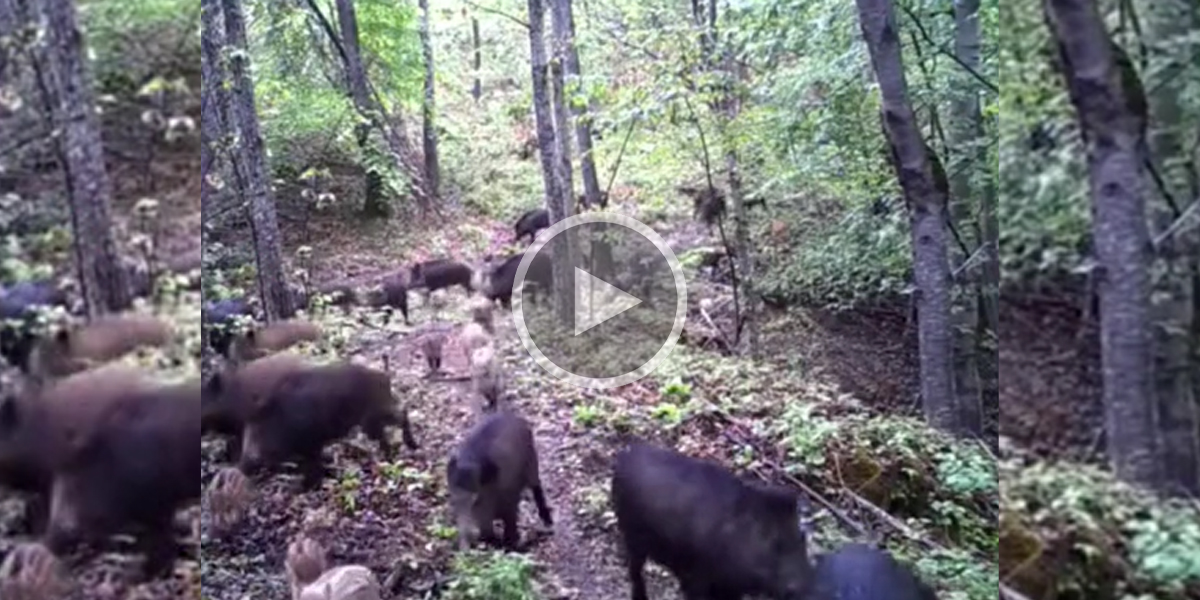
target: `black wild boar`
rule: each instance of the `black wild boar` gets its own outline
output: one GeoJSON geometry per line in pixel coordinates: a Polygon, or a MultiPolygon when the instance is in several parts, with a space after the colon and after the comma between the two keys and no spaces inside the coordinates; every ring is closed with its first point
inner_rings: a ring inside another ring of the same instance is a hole
{"type": "Polygon", "coordinates": [[[202,309],[202,323],[209,331],[208,339],[210,347],[218,354],[226,356],[234,335],[233,327],[235,319],[240,316],[252,316],[252,311],[249,303],[243,299],[238,298],[234,299],[225,299],[206,303],[202,309]]]}
{"type": "Polygon", "coordinates": [[[93,365],[118,359],[140,347],[161,347],[169,344],[173,336],[172,328],[165,321],[152,317],[132,314],[104,316],[80,326],[62,329],[36,342],[26,363],[26,371],[36,379],[58,378],[81,371],[93,365]]]}
{"type": "Polygon", "coordinates": [[[677,577],[685,598],[740,599],[747,595],[763,595],[778,600],[801,600],[810,578],[806,534],[801,528],[800,501],[792,490],[749,484],[717,464],[637,442],[616,455],[611,491],[613,506],[625,545],[633,600],[648,600],[642,571],[648,558],[664,566],[677,577]]]}
{"type": "MultiPolygon", "coordinates": [[[[520,253],[506,259],[492,271],[489,279],[488,298],[493,301],[499,300],[502,306],[507,309],[511,307],[511,300],[516,279],[516,275],[524,254],[520,253]]],[[[526,273],[525,285],[530,286],[531,299],[536,300],[538,293],[547,293],[552,287],[553,262],[547,252],[537,252],[526,273]]]]}
{"type": "Polygon", "coordinates": [[[28,542],[18,545],[10,551],[0,564],[0,598],[7,600],[45,600],[64,597],[68,592],[69,586],[63,575],[62,565],[50,550],[40,543],[28,542]]]}
{"type": "Polygon", "coordinates": [[[153,388],[153,381],[140,371],[117,363],[64,378],[44,388],[24,390],[0,397],[0,485],[30,496],[26,506],[24,529],[39,534],[44,527],[49,511],[49,491],[55,467],[70,448],[67,437],[91,430],[110,404],[117,402],[140,390],[153,388]]]}
{"type": "Polygon", "coordinates": [[[472,285],[473,271],[467,264],[447,259],[435,259],[433,260],[414,264],[411,268],[410,274],[409,287],[416,289],[421,288],[425,289],[427,294],[438,290],[460,285],[469,295],[473,290],[472,285]]]}
{"type": "Polygon", "coordinates": [[[550,227],[549,216],[548,210],[544,208],[538,208],[527,211],[514,223],[515,241],[521,241],[524,237],[528,235],[530,239],[530,244],[535,238],[537,233],[541,230],[550,227]]]}
{"type": "Polygon", "coordinates": [[[393,395],[389,376],[384,372],[353,363],[343,362],[317,366],[286,374],[269,393],[260,397],[251,407],[243,433],[243,451],[240,466],[245,473],[254,474],[288,461],[298,462],[304,474],[303,486],[308,490],[319,485],[325,473],[322,455],[325,446],[346,436],[356,427],[361,427],[365,434],[379,445],[381,453],[389,459],[394,452],[388,437],[388,427],[400,426],[404,443],[411,449],[418,448],[405,410],[393,395]]]}
{"type": "Polygon", "coordinates": [[[280,353],[261,358],[214,373],[205,383],[202,391],[201,434],[213,434],[226,438],[225,451],[223,459],[230,462],[237,462],[241,455],[242,434],[245,420],[254,399],[270,392],[280,379],[289,373],[310,368],[314,364],[302,356],[290,353],[280,353]]]}
{"type": "Polygon", "coordinates": [[[497,412],[484,417],[467,435],[449,459],[447,473],[451,508],[456,524],[460,549],[470,548],[477,540],[492,543],[499,541],[508,549],[516,549],[519,541],[517,526],[521,493],[526,487],[531,490],[541,521],[547,526],[553,526],[553,521],[540,480],[537,454],[531,429],[527,421],[511,412],[497,412]],[[497,538],[494,528],[496,518],[503,522],[504,534],[502,539],[497,538]]]}
{"type": "Polygon", "coordinates": [[[322,331],[320,327],[308,321],[297,319],[276,322],[262,327],[252,328],[240,335],[235,335],[228,349],[227,358],[236,363],[258,359],[273,353],[281,351],[303,342],[315,342],[321,339],[322,331]]]}
{"type": "Polygon", "coordinates": [[[200,446],[196,442],[200,434],[200,382],[194,381],[138,390],[106,405],[94,427],[68,436],[70,450],[56,468],[52,487],[49,525],[45,538],[47,546],[59,556],[79,542],[98,542],[119,534],[133,534],[146,558],[142,571],[149,580],[169,574],[178,549],[174,538],[176,512],[199,499],[201,488],[195,471],[201,459],[200,446]]]}
{"type": "Polygon", "coordinates": [[[937,600],[934,591],[917,577],[909,567],[898,562],[889,553],[861,544],[851,544],[841,548],[834,553],[818,556],[813,572],[812,587],[809,594],[805,596],[805,600],[937,600]]]}
{"type": "Polygon", "coordinates": [[[405,324],[409,324],[408,287],[405,278],[402,274],[394,274],[383,278],[380,284],[380,289],[367,294],[366,303],[373,308],[387,308],[386,321],[390,322],[393,308],[399,310],[403,317],[405,324]]]}

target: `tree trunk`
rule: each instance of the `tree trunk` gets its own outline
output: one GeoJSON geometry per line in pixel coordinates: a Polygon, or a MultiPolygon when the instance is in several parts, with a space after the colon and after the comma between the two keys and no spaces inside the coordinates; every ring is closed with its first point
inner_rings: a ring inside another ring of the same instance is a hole
{"type": "Polygon", "coordinates": [[[437,132],[435,126],[435,68],[433,50],[431,39],[429,0],[419,0],[419,7],[421,11],[420,36],[425,66],[425,73],[423,107],[423,143],[426,185],[428,198],[432,201],[439,197],[440,180],[437,132]]]}
{"type": "Polygon", "coordinates": [[[567,50],[570,39],[568,19],[563,7],[563,0],[548,0],[551,9],[552,23],[550,74],[552,111],[554,118],[557,149],[557,170],[560,181],[560,191],[567,200],[567,208],[564,212],[564,218],[569,217],[572,212],[571,208],[575,195],[574,189],[571,134],[572,128],[566,88],[566,72],[567,50]]]}
{"type": "MultiPolygon", "coordinates": [[[[337,0],[336,4],[342,47],[345,52],[347,85],[359,114],[368,114],[372,104],[361,55],[358,35],[356,14],[352,0],[337,0]]],[[[355,127],[356,142],[361,152],[364,169],[364,213],[372,217],[386,217],[391,215],[391,208],[384,194],[382,174],[369,166],[371,157],[374,152],[370,144],[370,125],[366,122],[360,122],[355,127]]]]}
{"type": "Polygon", "coordinates": [[[567,103],[575,122],[575,134],[579,147],[585,202],[586,207],[595,207],[606,208],[607,200],[602,194],[595,165],[589,102],[577,102],[570,99],[571,94],[579,92],[582,84],[581,64],[575,40],[575,26],[573,14],[573,0],[555,0],[554,26],[556,33],[563,41],[565,62],[568,81],[566,88],[568,95],[567,103]],[[564,31],[559,31],[560,26],[564,31]]]}
{"type": "Polygon", "coordinates": [[[45,69],[53,102],[56,126],[61,133],[59,144],[65,175],[72,222],[73,240],[81,286],[90,316],[120,311],[131,306],[132,298],[113,235],[110,217],[111,188],[104,161],[103,146],[92,96],[91,77],[87,70],[81,33],[78,27],[75,3],[71,0],[44,0],[43,9],[47,22],[44,30],[47,37],[45,69]]]}
{"type": "Polygon", "coordinates": [[[473,17],[471,20],[472,28],[473,62],[473,76],[472,97],[477,105],[481,99],[482,93],[481,75],[482,57],[479,22],[477,18],[473,17]]]}
{"type": "Polygon", "coordinates": [[[1140,120],[1129,110],[1115,66],[1111,42],[1093,0],[1044,0],[1045,19],[1056,42],[1070,97],[1076,109],[1087,148],[1094,219],[1093,234],[1100,271],[1099,284],[1103,387],[1109,457],[1119,478],[1153,487],[1160,482],[1160,464],[1157,456],[1155,422],[1154,349],[1151,318],[1150,243],[1140,179],[1140,120]]]}
{"type": "Polygon", "coordinates": [[[953,341],[950,316],[951,296],[947,250],[946,199],[935,183],[923,140],[910,103],[894,11],[890,0],[856,0],[862,29],[882,96],[882,119],[893,156],[893,162],[910,211],[918,312],[919,348],[923,409],[929,422],[940,429],[954,431],[958,428],[953,381],[953,341]]]}
{"type": "Polygon", "coordinates": [[[219,0],[202,0],[201,6],[202,14],[202,67],[201,100],[202,104],[201,135],[201,185],[202,215],[214,215],[214,182],[217,178],[216,166],[219,162],[217,155],[217,145],[222,142],[223,134],[227,127],[228,92],[225,88],[224,68],[221,64],[220,49],[224,42],[221,30],[219,0]]]}
{"type": "MultiPolygon", "coordinates": [[[[1160,277],[1155,283],[1158,300],[1155,306],[1158,356],[1155,369],[1159,406],[1158,423],[1164,462],[1164,486],[1169,492],[1184,494],[1200,492],[1200,418],[1197,414],[1196,379],[1200,377],[1200,369],[1195,368],[1195,353],[1200,342],[1192,338],[1193,325],[1200,316],[1195,313],[1194,281],[1200,244],[1194,229],[1166,239],[1161,249],[1161,265],[1156,264],[1153,272],[1160,277]]],[[[1181,104],[1184,80],[1177,71],[1185,66],[1178,65],[1161,73],[1161,85],[1153,86],[1148,99],[1151,127],[1148,140],[1152,163],[1158,166],[1171,197],[1192,199],[1189,167],[1180,126],[1186,122],[1181,104]]],[[[1152,46],[1160,46],[1160,56],[1166,56],[1189,32],[1195,8],[1184,3],[1144,2],[1138,12],[1152,46]]],[[[1177,218],[1165,199],[1152,204],[1152,230],[1165,231],[1177,218]]]]}
{"type": "MultiPolygon", "coordinates": [[[[975,269],[964,271],[963,284],[954,293],[954,338],[955,388],[959,410],[959,425],[965,433],[978,436],[983,432],[983,407],[980,353],[986,346],[987,331],[984,327],[992,297],[988,294],[986,278],[974,276],[975,269]]],[[[951,209],[953,218],[969,247],[973,249],[984,242],[975,215],[971,175],[984,162],[980,150],[986,150],[976,81],[964,75],[954,82],[955,96],[952,107],[951,147],[961,153],[951,165],[951,209]]],[[[979,0],[957,0],[954,5],[956,26],[955,51],[959,59],[970,68],[978,70],[980,60],[980,32],[978,20],[979,0]]],[[[961,252],[954,252],[953,263],[961,265],[974,258],[961,252]]]]}
{"type": "Polygon", "coordinates": [[[221,0],[225,29],[226,53],[230,60],[229,73],[232,88],[233,110],[241,143],[239,160],[245,168],[239,170],[245,179],[243,183],[246,192],[256,258],[256,273],[263,309],[269,321],[291,317],[295,310],[284,276],[281,239],[263,144],[256,113],[254,89],[248,71],[248,55],[245,23],[240,0],[221,0]]]}
{"type": "MultiPolygon", "coordinates": [[[[561,150],[557,140],[548,78],[549,62],[545,45],[545,11],[542,0],[528,0],[531,67],[533,91],[533,99],[539,151],[547,204],[551,225],[567,218],[570,202],[564,200],[567,196],[560,170],[562,163],[559,154],[561,150]]],[[[568,253],[556,252],[554,258],[554,294],[556,310],[563,324],[569,326],[574,316],[573,294],[568,293],[572,288],[573,271],[568,253]]]]}

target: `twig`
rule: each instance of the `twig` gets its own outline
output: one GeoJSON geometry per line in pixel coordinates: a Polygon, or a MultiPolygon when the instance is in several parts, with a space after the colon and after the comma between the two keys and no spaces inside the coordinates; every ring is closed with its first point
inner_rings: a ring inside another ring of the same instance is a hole
{"type": "Polygon", "coordinates": [[[1001,583],[999,586],[1001,595],[1006,600],[1030,600],[1028,597],[1018,592],[1005,584],[1001,583]]]}
{"type": "Polygon", "coordinates": [[[1187,223],[1195,217],[1200,221],[1200,198],[1196,198],[1191,204],[1171,225],[1154,239],[1153,244],[1156,252],[1173,236],[1186,230],[1185,226],[1190,227],[1187,223]]]}
{"type": "Polygon", "coordinates": [[[986,257],[986,252],[990,247],[990,242],[983,244],[977,248],[975,252],[968,257],[961,265],[952,272],[951,279],[957,281],[962,274],[973,267],[986,257]]]}
{"type": "Polygon", "coordinates": [[[733,346],[726,333],[719,327],[715,323],[709,314],[703,307],[699,307],[700,313],[708,325],[720,335],[723,342],[728,350],[733,351],[735,350],[735,346],[733,346]]]}
{"type": "Polygon", "coordinates": [[[951,59],[981,84],[987,88],[993,93],[998,94],[999,90],[997,86],[985,78],[976,70],[968,65],[954,53],[945,48],[933,40],[929,33],[911,9],[905,6],[902,3],[897,5],[913,22],[916,28],[926,42],[941,54],[951,59]]]}
{"type": "Polygon", "coordinates": [[[529,29],[529,24],[519,18],[501,11],[497,9],[481,6],[470,0],[464,0],[464,3],[470,7],[483,12],[493,14],[509,20],[521,26],[526,29],[529,29]]]}

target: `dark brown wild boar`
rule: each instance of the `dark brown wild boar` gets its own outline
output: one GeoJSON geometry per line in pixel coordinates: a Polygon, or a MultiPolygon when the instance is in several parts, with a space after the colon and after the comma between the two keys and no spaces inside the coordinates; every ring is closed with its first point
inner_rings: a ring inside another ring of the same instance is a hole
{"type": "Polygon", "coordinates": [[[468,548],[478,541],[493,543],[499,541],[508,549],[516,549],[519,541],[517,526],[521,493],[526,488],[530,489],[541,520],[546,526],[553,526],[553,521],[540,480],[537,454],[531,429],[527,421],[513,413],[501,412],[488,415],[469,432],[448,461],[447,472],[451,508],[458,531],[458,542],[460,549],[468,548]],[[495,519],[503,521],[504,531],[502,540],[496,537],[494,526],[495,519]]]}
{"type": "Polygon", "coordinates": [[[169,575],[177,552],[175,518],[177,511],[200,499],[200,488],[196,468],[202,458],[199,445],[201,401],[199,380],[142,389],[111,402],[100,414],[95,425],[89,429],[69,436],[69,452],[56,468],[51,491],[50,517],[45,540],[49,548],[59,556],[79,542],[99,542],[117,534],[134,535],[145,557],[143,572],[148,579],[169,575]]]}
{"type": "Polygon", "coordinates": [[[394,451],[388,436],[388,428],[400,426],[404,443],[411,449],[418,448],[405,410],[393,395],[390,379],[386,373],[358,364],[342,362],[318,366],[286,374],[269,393],[260,397],[251,407],[243,433],[243,453],[239,467],[249,475],[272,469],[284,461],[298,462],[304,475],[303,485],[306,490],[319,485],[325,473],[322,453],[326,446],[346,436],[357,427],[378,444],[382,454],[390,459],[394,451]]]}
{"type": "Polygon", "coordinates": [[[141,347],[161,347],[169,344],[173,335],[171,327],[162,320],[148,316],[128,314],[101,317],[87,324],[61,329],[37,341],[31,349],[26,371],[35,379],[44,380],[62,377],[84,370],[90,366],[115,360],[141,347]]]}
{"type": "Polygon", "coordinates": [[[243,362],[258,359],[270,354],[284,350],[303,342],[317,342],[322,336],[322,331],[317,325],[303,320],[295,319],[276,322],[263,327],[253,328],[233,338],[228,349],[228,358],[235,362],[243,362]]]}
{"type": "Polygon", "coordinates": [[[215,373],[205,382],[202,392],[201,434],[214,434],[225,438],[226,446],[223,459],[230,462],[236,462],[240,459],[243,425],[254,399],[266,394],[287,374],[312,367],[314,363],[301,355],[290,353],[278,353],[239,365],[230,366],[215,373]]]}
{"type": "Polygon", "coordinates": [[[650,445],[637,443],[617,454],[612,481],[612,502],[627,554],[632,600],[648,600],[643,572],[647,559],[660,563],[676,576],[685,597],[739,600],[748,595],[769,597],[778,600],[802,600],[811,578],[806,536],[800,514],[807,506],[790,490],[746,483],[721,466],[650,445]]]}
{"type": "Polygon", "coordinates": [[[378,289],[372,290],[365,294],[365,303],[372,308],[387,308],[386,318],[389,323],[394,309],[398,309],[402,314],[405,324],[409,324],[408,288],[405,275],[401,273],[396,273],[383,278],[378,289]]]}
{"type": "Polygon", "coordinates": [[[109,406],[138,391],[152,388],[155,382],[143,372],[120,364],[112,364],[70,376],[42,388],[10,392],[0,398],[0,486],[28,495],[24,528],[31,533],[42,533],[49,511],[49,492],[55,468],[69,450],[69,436],[84,434],[95,426],[97,421],[109,406]]]}

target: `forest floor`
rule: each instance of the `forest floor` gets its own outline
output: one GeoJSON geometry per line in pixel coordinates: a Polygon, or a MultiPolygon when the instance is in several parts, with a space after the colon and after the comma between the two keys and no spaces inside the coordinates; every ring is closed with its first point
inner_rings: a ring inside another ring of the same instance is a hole
{"type": "MultiPolygon", "coordinates": [[[[687,419],[664,407],[664,392],[671,375],[653,377],[606,393],[584,391],[556,380],[541,370],[522,348],[510,316],[498,311],[498,336],[514,408],[533,423],[543,479],[556,520],[552,531],[543,531],[529,502],[522,503],[522,537],[529,542],[528,563],[519,558],[496,561],[476,552],[457,563],[444,483],[445,460],[476,416],[468,383],[422,381],[424,366],[406,346],[405,334],[432,321],[465,323],[466,296],[457,290],[440,292],[448,301],[436,312],[413,294],[412,326],[382,323],[376,313],[325,314],[326,340],[314,351],[383,367],[385,356],[410,411],[421,449],[401,452],[393,462],[379,462],[376,449],[361,437],[330,450],[336,474],[318,491],[299,493],[295,476],[275,477],[260,490],[250,516],[233,531],[217,537],[205,522],[202,537],[202,580],[205,599],[284,598],[287,593],[283,562],[288,541],[303,532],[325,545],[334,563],[368,565],[388,587],[391,599],[439,597],[453,572],[461,582],[471,573],[505,582],[504,572],[532,568],[541,599],[614,599],[628,596],[628,581],[607,497],[610,459],[630,435],[656,440],[687,453],[745,467],[778,479],[769,458],[757,456],[741,439],[721,434],[730,427],[689,403],[687,419]]],[[[755,433],[771,428],[781,406],[795,400],[821,403],[832,412],[861,409],[860,399],[877,400],[879,410],[911,412],[916,376],[915,363],[905,348],[909,334],[902,314],[880,313],[860,320],[807,310],[802,315],[778,313],[764,330],[764,342],[779,351],[758,364],[680,345],[665,371],[679,373],[698,368],[687,363],[699,359],[711,376],[692,381],[691,397],[710,402],[736,401],[749,418],[744,429],[755,433]]],[[[365,283],[429,253],[421,249],[402,255],[375,236],[358,235],[354,243],[339,232],[323,231],[309,239],[324,240],[314,254],[325,257],[317,273],[337,273],[337,279],[365,283]]],[[[456,229],[487,232],[486,250],[494,251],[512,238],[506,223],[482,223],[456,229]]],[[[828,512],[818,516],[817,546],[828,548],[844,537],[828,512]]],[[[650,566],[651,597],[678,598],[677,588],[661,569],[650,566]]],[[[467,373],[466,358],[454,340],[442,369],[451,375],[467,373]]],[[[471,257],[461,240],[438,240],[439,252],[462,259],[471,257]]],[[[517,588],[486,592],[494,599],[526,598],[517,588]]],[[[204,482],[221,466],[207,457],[201,469],[204,482]]]]}

